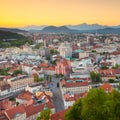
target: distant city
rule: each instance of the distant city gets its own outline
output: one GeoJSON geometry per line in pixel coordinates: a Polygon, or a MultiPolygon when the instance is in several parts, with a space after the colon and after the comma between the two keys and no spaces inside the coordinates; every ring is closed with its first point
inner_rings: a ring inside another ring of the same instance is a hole
{"type": "Polygon", "coordinates": [[[0,46],[1,44],[0,53],[0,109],[1,111],[0,116],[1,120],[18,120],[19,118],[23,120],[35,120],[40,118],[40,115],[49,110],[51,115],[49,116],[51,120],[64,120],[65,118],[63,117],[71,106],[74,106],[74,103],[79,99],[85,98],[91,89],[96,89],[101,88],[107,93],[112,93],[113,90],[119,91],[120,71],[120,33],[115,34],[111,33],[107,33],[102,34],[97,31],[94,33],[89,32],[85,32],[80,33],[68,28],[64,26],[60,27],[49,26],[40,31],[29,31],[11,28],[0,28],[0,46]]]}
{"type": "Polygon", "coordinates": [[[1,0],[0,5],[0,120],[120,120],[120,0],[1,0]]]}

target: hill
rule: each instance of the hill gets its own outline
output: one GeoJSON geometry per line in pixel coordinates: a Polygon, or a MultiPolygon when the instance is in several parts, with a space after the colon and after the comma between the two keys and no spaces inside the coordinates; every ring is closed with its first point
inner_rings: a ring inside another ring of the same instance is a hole
{"type": "Polygon", "coordinates": [[[27,31],[14,28],[0,28],[1,31],[5,31],[17,33],[23,33],[27,32],[27,31]]]}
{"type": "Polygon", "coordinates": [[[0,48],[4,48],[12,46],[20,46],[26,43],[27,42],[31,44],[32,44],[32,41],[28,39],[28,38],[22,35],[16,33],[5,31],[0,30],[0,48]]]}
{"type": "Polygon", "coordinates": [[[39,32],[50,33],[74,33],[79,31],[76,30],[72,30],[68,28],[65,26],[58,27],[54,26],[49,26],[44,28],[39,32]]]}
{"type": "Polygon", "coordinates": [[[98,33],[107,34],[120,34],[120,28],[105,28],[103,29],[98,29],[97,31],[98,33]]]}
{"type": "Polygon", "coordinates": [[[107,27],[110,27],[108,26],[96,24],[92,24],[82,23],[84,24],[74,25],[68,25],[66,26],[70,29],[83,30],[92,30],[103,29],[107,27]]]}

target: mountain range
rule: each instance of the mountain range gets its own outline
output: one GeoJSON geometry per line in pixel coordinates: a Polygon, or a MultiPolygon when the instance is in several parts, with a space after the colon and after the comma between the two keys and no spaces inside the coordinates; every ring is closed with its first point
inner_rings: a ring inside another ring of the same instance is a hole
{"type": "Polygon", "coordinates": [[[43,26],[29,26],[21,28],[0,28],[0,30],[13,32],[20,33],[31,32],[31,33],[35,32],[46,33],[97,33],[95,32],[103,34],[105,33],[106,34],[110,33],[110,34],[114,33],[112,34],[120,34],[120,25],[116,26],[110,26],[95,24],[89,24],[83,23],[85,24],[73,25],[67,25],[58,27],[54,26],[45,26],[47,25],[43,26]]]}
{"type": "MultiPolygon", "coordinates": [[[[108,28],[120,28],[120,25],[116,26],[112,26],[102,25],[96,24],[92,24],[82,23],[84,24],[72,25],[63,25],[66,27],[72,30],[94,30],[108,28]]],[[[45,28],[46,27],[50,27],[46,25],[37,26],[33,25],[29,26],[26,26],[22,28],[19,29],[30,31],[28,30],[33,30],[31,31],[36,30],[41,30],[45,28]]]]}

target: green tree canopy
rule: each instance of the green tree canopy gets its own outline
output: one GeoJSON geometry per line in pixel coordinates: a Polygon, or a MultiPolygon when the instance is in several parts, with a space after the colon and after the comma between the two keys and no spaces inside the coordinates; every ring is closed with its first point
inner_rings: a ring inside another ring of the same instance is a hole
{"type": "Polygon", "coordinates": [[[120,94],[117,90],[116,92],[114,89],[112,93],[107,93],[101,89],[100,88],[98,89],[91,89],[87,96],[85,98],[81,99],[78,100],[68,111],[65,115],[65,120],[120,120],[120,94]]]}
{"type": "Polygon", "coordinates": [[[92,83],[96,83],[101,82],[101,77],[99,73],[91,72],[90,75],[90,77],[92,81],[92,83]]]}
{"type": "Polygon", "coordinates": [[[66,120],[82,120],[81,114],[82,106],[82,100],[80,99],[73,105],[74,106],[70,108],[70,109],[65,115],[66,120]]]}
{"type": "Polygon", "coordinates": [[[22,74],[22,71],[20,70],[14,70],[13,72],[13,76],[14,75],[22,74]]]}
{"type": "Polygon", "coordinates": [[[53,49],[50,49],[50,54],[55,55],[53,54],[57,54],[57,50],[53,49]]]}
{"type": "Polygon", "coordinates": [[[51,113],[50,109],[46,109],[48,110],[43,110],[38,117],[37,120],[50,120],[50,113],[51,113]]]}

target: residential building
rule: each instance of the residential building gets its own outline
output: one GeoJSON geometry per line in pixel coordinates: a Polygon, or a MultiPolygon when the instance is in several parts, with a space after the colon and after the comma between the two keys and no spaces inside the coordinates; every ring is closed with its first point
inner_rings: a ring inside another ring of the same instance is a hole
{"type": "Polygon", "coordinates": [[[60,84],[60,88],[63,95],[64,94],[68,92],[70,92],[74,94],[77,94],[87,92],[89,91],[91,87],[90,86],[87,79],[86,80],[82,79],[72,79],[64,80],[65,79],[61,80],[60,84]]]}
{"type": "Polygon", "coordinates": [[[14,77],[13,77],[9,79],[7,79],[8,83],[11,87],[11,91],[12,90],[18,89],[23,86],[26,87],[26,86],[34,83],[34,77],[33,76],[21,75],[22,76],[14,77]]]}
{"type": "Polygon", "coordinates": [[[18,105],[20,106],[17,106],[13,108],[9,109],[5,111],[5,115],[7,116],[9,120],[26,120],[26,112],[23,105],[18,105]]]}

